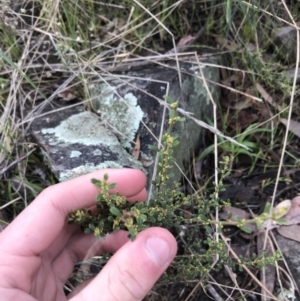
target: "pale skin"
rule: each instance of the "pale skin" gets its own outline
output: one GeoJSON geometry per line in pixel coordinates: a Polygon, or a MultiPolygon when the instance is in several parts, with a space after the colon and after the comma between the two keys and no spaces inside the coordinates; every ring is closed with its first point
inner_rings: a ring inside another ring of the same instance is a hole
{"type": "Polygon", "coordinates": [[[127,237],[128,233],[124,231],[115,232],[97,241],[93,235],[85,235],[81,233],[76,225],[67,225],[66,220],[67,215],[75,208],[91,208],[95,203],[94,198],[99,192],[90,181],[93,177],[101,180],[106,172],[109,176],[109,182],[118,183],[114,190],[125,196],[128,201],[146,201],[147,193],[145,189],[146,179],[142,172],[130,169],[111,169],[98,171],[45,189],[0,235],[0,292],[1,300],[12,301],[61,301],[65,300],[80,301],[135,301],[142,300],[175,257],[177,247],[175,239],[167,230],[160,228],[150,228],[138,234],[134,242],[129,241],[127,237]],[[64,285],[71,273],[75,263],[82,260],[86,257],[88,250],[93,255],[100,255],[104,252],[113,252],[114,255],[100,273],[94,278],[82,284],[66,298],[63,289],[64,285]]]}

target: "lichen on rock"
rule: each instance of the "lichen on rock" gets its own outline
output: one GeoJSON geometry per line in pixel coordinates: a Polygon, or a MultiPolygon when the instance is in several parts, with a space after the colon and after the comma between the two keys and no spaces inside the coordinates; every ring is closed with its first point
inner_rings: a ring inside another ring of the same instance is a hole
{"type": "Polygon", "coordinates": [[[81,143],[85,145],[95,145],[99,144],[99,141],[105,141],[105,145],[118,145],[119,143],[115,136],[111,132],[106,130],[99,122],[98,118],[88,112],[85,111],[78,114],[75,114],[67,119],[62,121],[57,127],[53,128],[45,128],[41,130],[42,134],[54,134],[56,138],[60,141],[68,143],[81,143]]]}
{"type": "Polygon", "coordinates": [[[123,147],[130,148],[130,141],[133,141],[142,119],[144,115],[143,111],[137,103],[137,99],[132,93],[128,93],[121,97],[117,92],[117,88],[106,84],[97,84],[92,87],[90,91],[92,102],[92,107],[99,115],[101,119],[114,133],[119,139],[123,147]]]}
{"type": "Polygon", "coordinates": [[[74,108],[64,111],[62,116],[54,113],[47,116],[49,123],[45,122],[44,118],[38,118],[34,124],[33,129],[36,137],[42,144],[45,151],[46,159],[54,172],[60,181],[65,181],[73,178],[99,169],[108,168],[120,168],[127,166],[144,170],[140,162],[134,159],[121,145],[114,133],[108,128],[104,126],[97,115],[89,111],[85,111],[83,105],[82,107],[74,108]]]}

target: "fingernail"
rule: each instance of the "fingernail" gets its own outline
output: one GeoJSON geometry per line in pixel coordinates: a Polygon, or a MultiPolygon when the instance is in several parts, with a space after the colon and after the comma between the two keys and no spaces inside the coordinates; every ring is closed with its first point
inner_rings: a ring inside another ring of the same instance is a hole
{"type": "Polygon", "coordinates": [[[169,243],[164,239],[160,237],[154,236],[149,236],[145,242],[145,248],[150,258],[157,266],[161,267],[165,265],[169,260],[171,252],[171,249],[169,243]]]}

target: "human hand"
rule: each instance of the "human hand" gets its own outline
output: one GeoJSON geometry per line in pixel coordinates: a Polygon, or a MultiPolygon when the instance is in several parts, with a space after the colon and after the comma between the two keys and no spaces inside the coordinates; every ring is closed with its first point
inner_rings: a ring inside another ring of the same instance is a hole
{"type": "Polygon", "coordinates": [[[94,198],[99,192],[90,181],[93,177],[101,180],[106,172],[109,176],[109,182],[118,183],[114,190],[127,197],[128,201],[145,201],[147,194],[145,188],[146,178],[142,172],[131,169],[111,169],[99,171],[62,183],[46,188],[0,235],[0,300],[11,301],[60,301],[69,299],[73,301],[85,300],[90,301],[105,300],[116,301],[129,301],[142,300],[173,259],[177,248],[175,239],[167,230],[160,228],[150,228],[138,234],[134,242],[129,241],[127,231],[117,231],[97,241],[93,234],[87,235],[80,232],[77,225],[67,225],[66,218],[73,209],[90,208],[95,204],[94,198]],[[100,255],[104,252],[116,253],[96,277],[82,284],[66,298],[63,289],[64,285],[71,273],[75,263],[84,259],[87,253],[92,247],[93,255],[100,255]]]}

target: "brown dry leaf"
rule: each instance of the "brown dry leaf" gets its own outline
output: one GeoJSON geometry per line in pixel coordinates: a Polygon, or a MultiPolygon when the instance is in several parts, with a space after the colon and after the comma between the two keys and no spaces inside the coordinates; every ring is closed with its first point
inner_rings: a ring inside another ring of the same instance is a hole
{"type": "Polygon", "coordinates": [[[296,240],[294,241],[300,242],[300,225],[291,225],[289,226],[281,226],[275,230],[277,230],[277,231],[280,235],[289,239],[296,240]]]}
{"type": "Polygon", "coordinates": [[[253,103],[252,99],[248,99],[250,98],[246,99],[243,99],[231,105],[230,106],[229,108],[237,110],[240,110],[245,109],[252,106],[253,104],[253,103]]]}
{"type": "MultiPolygon", "coordinates": [[[[265,287],[271,292],[275,291],[274,290],[276,271],[276,269],[274,265],[267,265],[266,267],[262,267],[260,270],[260,278],[265,287]]],[[[272,256],[273,254],[273,249],[272,247],[270,238],[268,236],[267,241],[266,247],[267,248],[263,249],[265,238],[265,232],[260,232],[257,237],[257,253],[258,255],[262,255],[263,251],[267,256],[272,256]]],[[[261,299],[263,300],[270,300],[265,291],[262,288],[262,295],[265,297],[261,299]]]]}
{"type": "Polygon", "coordinates": [[[229,86],[230,86],[232,82],[238,82],[238,76],[235,74],[234,74],[230,76],[227,75],[227,73],[226,69],[221,68],[222,71],[223,69],[222,75],[223,81],[222,79],[222,84],[229,86]]]}
{"type": "Polygon", "coordinates": [[[282,109],[280,105],[276,104],[270,94],[265,90],[263,86],[262,86],[258,83],[256,83],[256,87],[258,91],[261,95],[264,100],[267,101],[267,102],[278,110],[281,111],[282,109]]]}
{"type": "Polygon", "coordinates": [[[63,101],[70,101],[76,99],[77,96],[76,95],[71,89],[68,88],[64,90],[58,94],[58,97],[63,101]]]}
{"type": "Polygon", "coordinates": [[[219,217],[223,219],[223,220],[227,220],[229,219],[233,221],[236,221],[236,217],[238,217],[242,219],[248,219],[250,218],[250,214],[244,210],[240,209],[241,208],[231,207],[225,207],[222,212],[219,213],[219,217]]]}
{"type": "Polygon", "coordinates": [[[187,36],[182,37],[178,43],[177,46],[177,48],[184,46],[190,42],[191,41],[195,39],[195,37],[191,35],[187,35],[187,36]]]}
{"type": "Polygon", "coordinates": [[[132,157],[137,160],[138,160],[140,153],[140,138],[138,134],[137,136],[134,148],[132,152],[132,157]]]}
{"type": "Polygon", "coordinates": [[[227,108],[229,108],[235,110],[240,110],[245,109],[249,107],[253,106],[253,99],[250,99],[252,98],[246,96],[238,97],[237,97],[236,93],[230,92],[229,92],[224,100],[222,100],[222,105],[227,108]]]}
{"type": "MultiPolygon", "coordinates": [[[[293,120],[290,120],[290,125],[288,130],[294,134],[298,137],[300,138],[300,123],[293,120]]],[[[281,122],[285,125],[287,126],[288,120],[283,118],[281,118],[280,121],[281,122]]]]}
{"type": "Polygon", "coordinates": [[[291,202],[291,206],[290,209],[287,214],[283,216],[283,219],[285,219],[285,225],[292,225],[300,223],[300,196],[296,196],[298,197],[293,198],[291,202]]]}
{"type": "Polygon", "coordinates": [[[226,39],[221,36],[215,36],[215,38],[217,42],[221,47],[221,48],[225,48],[231,51],[237,51],[239,48],[238,44],[234,43],[236,42],[230,41],[226,39]]]}

